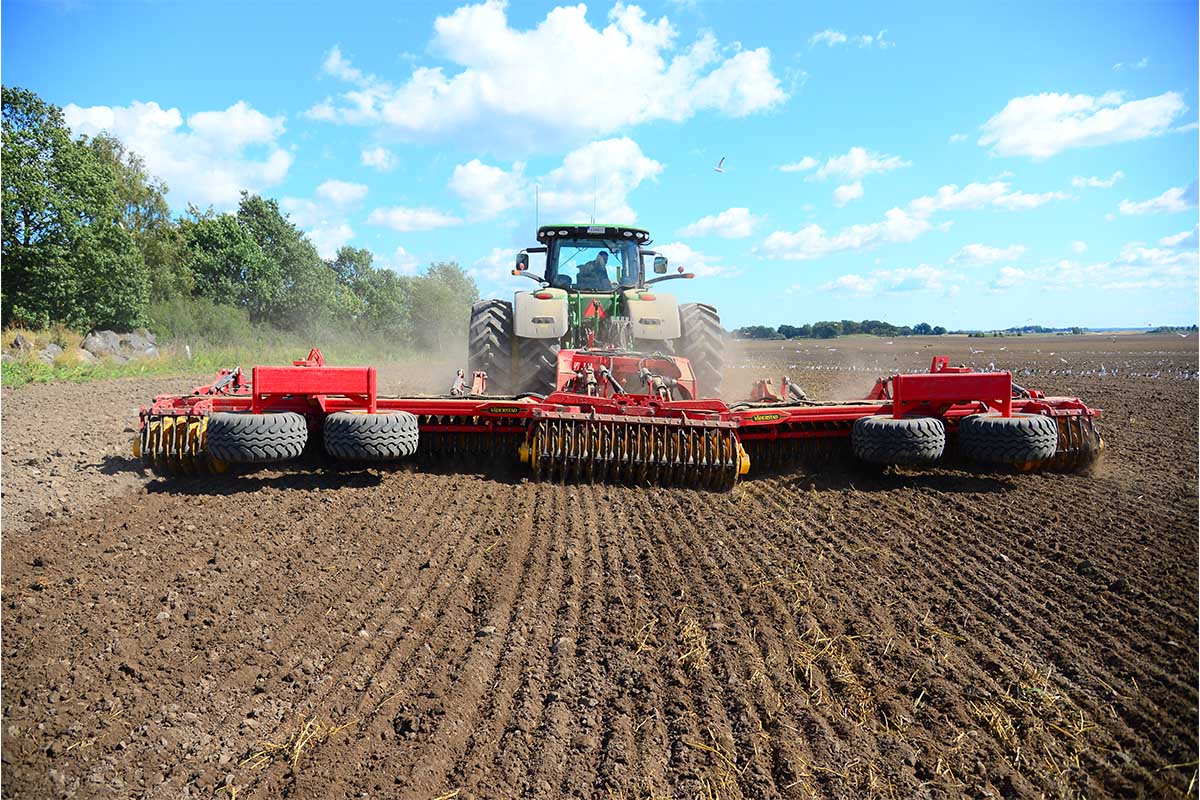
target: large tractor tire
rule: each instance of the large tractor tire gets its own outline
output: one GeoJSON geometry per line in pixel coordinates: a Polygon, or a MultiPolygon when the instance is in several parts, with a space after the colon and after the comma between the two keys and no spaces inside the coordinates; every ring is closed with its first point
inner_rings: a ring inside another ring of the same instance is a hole
{"type": "Polygon", "coordinates": [[[852,448],[856,457],[869,463],[881,465],[926,465],[934,462],[942,456],[946,441],[945,429],[941,420],[930,417],[917,417],[895,418],[889,415],[875,415],[856,420],[851,433],[852,448]]]}
{"type": "Polygon", "coordinates": [[[688,359],[697,378],[699,395],[703,398],[720,396],[724,365],[724,334],[717,311],[713,306],[697,303],[689,303],[680,305],[681,335],[675,346],[675,353],[688,359]]]}
{"type": "Polygon", "coordinates": [[[413,414],[400,411],[373,414],[353,412],[336,412],[326,417],[323,432],[323,441],[326,452],[338,459],[363,462],[387,461],[413,455],[417,451],[419,431],[418,418],[413,414]]]}
{"type": "Polygon", "coordinates": [[[468,337],[468,382],[475,371],[487,372],[487,389],[490,394],[506,394],[513,390],[513,312],[511,303],[495,299],[477,301],[472,307],[468,337]]]}
{"type": "Polygon", "coordinates": [[[559,339],[537,339],[516,337],[516,362],[517,374],[513,382],[513,389],[515,393],[532,392],[548,395],[556,389],[558,353],[560,349],[559,339]]]}
{"type": "Polygon", "coordinates": [[[1035,467],[1055,456],[1059,437],[1058,425],[1053,418],[1044,415],[1015,413],[1006,418],[994,413],[972,415],[962,418],[959,427],[958,447],[964,457],[979,462],[1010,465],[1019,468],[1035,467]]]}
{"type": "Polygon", "coordinates": [[[267,463],[293,459],[301,456],[307,441],[307,421],[303,415],[292,412],[268,413],[260,414],[236,412],[220,412],[210,414],[206,432],[206,450],[215,458],[223,462],[245,464],[267,463]]]}

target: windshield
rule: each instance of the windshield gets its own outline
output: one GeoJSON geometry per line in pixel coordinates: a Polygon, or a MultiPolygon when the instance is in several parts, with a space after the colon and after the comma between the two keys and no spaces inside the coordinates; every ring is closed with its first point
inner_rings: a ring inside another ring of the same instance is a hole
{"type": "Polygon", "coordinates": [[[546,278],[554,287],[587,291],[610,291],[620,286],[628,287],[637,285],[639,274],[639,257],[637,243],[629,240],[571,239],[567,238],[551,242],[546,278]]]}

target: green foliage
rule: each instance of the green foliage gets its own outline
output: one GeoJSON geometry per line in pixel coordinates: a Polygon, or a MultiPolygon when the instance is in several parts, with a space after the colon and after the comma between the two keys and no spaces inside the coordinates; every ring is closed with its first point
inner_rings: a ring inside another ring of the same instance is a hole
{"type": "Polygon", "coordinates": [[[759,325],[737,328],[733,333],[734,338],[746,339],[767,340],[780,338],[780,334],[775,330],[767,326],[759,325]]]}
{"type": "Polygon", "coordinates": [[[26,89],[2,87],[4,165],[0,206],[3,285],[0,312],[4,323],[43,327],[58,320],[74,327],[108,326],[128,329],[143,322],[150,291],[149,273],[131,234],[123,227],[119,171],[112,161],[99,154],[84,139],[72,140],[60,110],[26,89]]]}
{"type": "Polygon", "coordinates": [[[202,341],[211,343],[230,344],[256,340],[261,332],[251,323],[248,312],[243,308],[227,305],[220,305],[201,297],[175,297],[151,303],[149,314],[149,327],[154,333],[165,338],[185,343],[202,341]]]}
{"type": "Polygon", "coordinates": [[[412,334],[415,345],[429,352],[445,353],[460,347],[465,337],[466,322],[469,318],[471,305],[480,297],[474,281],[456,262],[432,263],[425,275],[406,279],[412,301],[412,334]]]}
{"type": "Polygon", "coordinates": [[[195,294],[219,304],[243,308],[254,319],[262,319],[274,302],[280,286],[278,265],[267,259],[258,243],[233,214],[200,213],[192,207],[189,211],[191,216],[180,221],[180,232],[185,269],[192,276],[195,294]]]}

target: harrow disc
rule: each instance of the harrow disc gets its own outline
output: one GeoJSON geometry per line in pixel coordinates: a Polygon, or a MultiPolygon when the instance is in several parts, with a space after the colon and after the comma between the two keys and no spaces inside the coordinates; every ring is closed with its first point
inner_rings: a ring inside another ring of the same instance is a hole
{"type": "Polygon", "coordinates": [[[1062,472],[1085,472],[1100,458],[1105,445],[1092,417],[1080,416],[1061,416],[1055,418],[1058,428],[1058,442],[1054,456],[1038,465],[1038,469],[1062,472]]]}
{"type": "Polygon", "coordinates": [[[608,419],[547,418],[536,421],[530,430],[522,450],[523,458],[530,463],[535,480],[554,482],[613,482],[637,485],[683,486],[723,491],[732,489],[740,475],[748,469],[749,459],[732,427],[689,425],[667,420],[633,422],[608,419]]]}
{"type": "Polygon", "coordinates": [[[134,443],[134,455],[142,460],[144,466],[160,476],[192,475],[225,472],[228,464],[211,456],[207,451],[206,444],[209,419],[207,415],[176,416],[172,415],[148,415],[144,417],[141,431],[134,443]]]}

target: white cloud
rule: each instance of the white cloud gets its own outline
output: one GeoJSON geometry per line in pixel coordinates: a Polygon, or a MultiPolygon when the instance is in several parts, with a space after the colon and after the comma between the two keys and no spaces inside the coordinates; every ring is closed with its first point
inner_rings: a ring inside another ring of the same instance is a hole
{"type": "Polygon", "coordinates": [[[835,206],[842,207],[848,203],[862,198],[864,194],[863,186],[860,180],[853,183],[839,186],[833,191],[833,201],[835,206]]]}
{"type": "Polygon", "coordinates": [[[412,232],[429,230],[461,224],[462,220],[434,209],[396,206],[373,209],[367,217],[368,223],[385,226],[400,232],[412,232]]]}
{"type": "Polygon", "coordinates": [[[644,155],[637,143],[627,137],[592,142],[567,154],[561,166],[541,178],[540,202],[543,216],[569,220],[586,220],[591,218],[594,205],[597,222],[628,223],[636,222],[637,214],[628,204],[628,194],[646,180],[656,179],[664,165],[644,155]]]}
{"type": "Polygon", "coordinates": [[[340,208],[358,203],[367,195],[369,188],[365,185],[336,180],[327,180],[318,186],[314,195],[340,208]]]}
{"type": "MultiPolygon", "coordinates": [[[[516,250],[512,248],[497,248],[492,249],[487,255],[473,262],[466,270],[477,282],[484,297],[499,297],[506,296],[510,301],[514,288],[514,282],[518,280],[510,274],[514,266],[516,250]]],[[[544,254],[530,254],[530,273],[544,275],[544,254]]],[[[519,279],[526,289],[532,285],[523,279],[519,279]]]]}
{"type": "Polygon", "coordinates": [[[811,36],[809,42],[810,46],[818,44],[825,44],[830,47],[845,43],[849,40],[843,32],[827,29],[811,36]]]}
{"type": "Polygon", "coordinates": [[[714,235],[724,238],[743,238],[752,235],[755,227],[763,218],[752,214],[745,207],[733,207],[714,215],[705,216],[680,230],[679,235],[685,237],[696,237],[714,235]]]}
{"type": "Polygon", "coordinates": [[[963,133],[955,133],[950,136],[948,140],[950,144],[959,143],[965,141],[969,138],[967,134],[963,133]]]}
{"type": "Polygon", "coordinates": [[[950,263],[957,263],[981,265],[996,263],[1002,261],[1013,261],[1019,259],[1024,253],[1026,249],[1023,245],[1017,244],[1004,248],[994,247],[976,243],[965,245],[950,259],[950,263]]]}
{"type": "Polygon", "coordinates": [[[916,267],[873,271],[867,275],[847,274],[821,285],[819,289],[823,291],[841,291],[864,295],[883,292],[892,293],[919,292],[944,292],[950,294],[956,294],[963,276],[956,272],[942,269],[925,264],[916,267]]]}
{"type": "Polygon", "coordinates": [[[1149,63],[1149,58],[1144,56],[1139,61],[1132,63],[1117,62],[1117,63],[1113,65],[1113,70],[1118,72],[1125,69],[1138,70],[1146,68],[1149,63]]]}
{"type": "Polygon", "coordinates": [[[1040,193],[1027,193],[1020,191],[1015,191],[996,197],[993,203],[998,207],[1013,210],[1024,210],[1036,208],[1057,200],[1071,199],[1071,195],[1063,192],[1055,191],[1040,193]]]}
{"type": "Polygon", "coordinates": [[[448,186],[451,192],[458,196],[476,217],[489,219],[511,208],[527,202],[523,171],[525,166],[522,162],[515,163],[509,171],[482,163],[478,158],[456,166],[448,186]]]}
{"type": "Polygon", "coordinates": [[[1023,269],[1007,266],[1000,268],[997,275],[991,283],[991,289],[999,291],[1016,287],[1028,280],[1028,275],[1023,269]]]}
{"type": "Polygon", "coordinates": [[[352,240],[355,233],[341,211],[309,199],[290,197],[285,197],[280,200],[280,208],[287,213],[292,222],[304,231],[322,258],[329,259],[334,257],[338,249],[352,240]]]}
{"type": "Polygon", "coordinates": [[[398,160],[394,153],[382,146],[361,150],[361,161],[362,165],[374,168],[382,172],[388,172],[395,168],[398,164],[398,160]]]}
{"type": "Polygon", "coordinates": [[[591,219],[594,207],[596,221],[619,223],[635,222],[637,215],[628,202],[628,195],[647,179],[656,179],[664,165],[646,156],[632,139],[625,137],[591,142],[568,153],[560,166],[539,177],[531,178],[524,175],[525,163],[516,161],[509,171],[474,159],[466,164],[457,165],[448,185],[451,192],[460,197],[476,218],[492,218],[512,208],[532,203],[535,182],[540,188],[539,196],[542,216],[576,221],[591,219]]]}
{"type": "Polygon", "coordinates": [[[129,107],[105,106],[81,107],[71,103],[63,108],[64,119],[74,133],[92,136],[105,131],[120,139],[128,148],[144,159],[148,171],[167,182],[173,207],[179,208],[191,203],[202,207],[212,205],[222,211],[237,205],[241,191],[258,192],[283,182],[294,159],[278,142],[285,130],[284,116],[268,117],[241,100],[222,111],[202,111],[188,116],[185,127],[183,114],[178,108],[163,109],[157,103],[134,101],[129,107]]]}
{"type": "Polygon", "coordinates": [[[1077,261],[1066,259],[1032,270],[1012,270],[1003,267],[991,287],[996,290],[1011,288],[1023,282],[1033,284],[1045,290],[1073,290],[1088,288],[1110,291],[1159,290],[1173,289],[1196,291],[1198,255],[1194,249],[1181,250],[1146,247],[1139,243],[1131,243],[1124,246],[1116,258],[1087,264],[1077,261]]]}
{"type": "Polygon", "coordinates": [[[873,281],[858,274],[845,274],[820,286],[821,291],[842,291],[860,294],[868,294],[874,291],[875,285],[873,281]]]}
{"type": "Polygon", "coordinates": [[[366,185],[330,179],[320,184],[314,192],[315,200],[295,197],[285,197],[281,199],[280,206],[297,226],[304,230],[322,258],[332,259],[340,247],[353,240],[355,232],[346,218],[348,210],[361,202],[369,191],[366,185]]]}
{"type": "Polygon", "coordinates": [[[1118,170],[1108,178],[1075,176],[1072,180],[1072,185],[1077,188],[1110,188],[1117,182],[1125,177],[1123,171],[1118,170]]]}
{"type": "Polygon", "coordinates": [[[991,147],[992,154],[1026,156],[1038,160],[1045,159],[1065,150],[1142,139],[1167,133],[1176,118],[1186,110],[1182,95],[1171,91],[1154,97],[1127,101],[1121,92],[1109,92],[1099,97],[1051,93],[1018,97],[1010,100],[1003,110],[989,119],[982,127],[983,133],[978,144],[991,147]]]}
{"type": "Polygon", "coordinates": [[[1191,230],[1164,237],[1159,240],[1159,244],[1165,247],[1175,247],[1196,248],[1198,240],[1198,229],[1194,228],[1191,230]]]}
{"type": "Polygon", "coordinates": [[[818,160],[810,156],[805,156],[800,161],[784,164],[779,167],[779,171],[787,173],[811,170],[819,164],[818,160]]]}
{"type": "Polygon", "coordinates": [[[857,45],[864,48],[875,46],[881,49],[889,49],[895,44],[885,38],[886,30],[881,30],[876,35],[866,34],[856,36],[854,40],[857,45]]]}
{"type": "Polygon", "coordinates": [[[398,246],[390,257],[379,257],[379,266],[404,275],[413,275],[417,273],[421,262],[402,246],[398,246]]]}
{"type": "Polygon", "coordinates": [[[1175,187],[1167,190],[1157,197],[1141,202],[1135,202],[1125,199],[1119,204],[1119,212],[1124,215],[1143,215],[1163,213],[1178,213],[1197,206],[1197,182],[1194,181],[1186,187],[1175,187]]]}
{"type": "Polygon", "coordinates": [[[938,211],[950,211],[964,209],[980,209],[990,206],[1013,210],[1034,208],[1056,200],[1069,199],[1070,195],[1060,192],[1049,192],[1033,194],[1012,189],[1009,183],[1002,181],[994,181],[987,183],[971,183],[961,188],[954,184],[942,186],[934,196],[924,196],[911,201],[910,208],[914,213],[925,216],[938,211]]]}
{"type": "Polygon", "coordinates": [[[694,273],[698,278],[720,277],[727,278],[741,274],[742,269],[721,264],[721,257],[707,255],[694,249],[682,242],[674,242],[660,245],[656,245],[654,249],[668,258],[672,270],[682,267],[688,272],[694,273]]]}
{"type": "Polygon", "coordinates": [[[767,256],[788,260],[809,260],[823,257],[840,252],[862,249],[885,243],[906,242],[913,240],[934,227],[927,219],[899,208],[893,208],[886,212],[883,220],[874,223],[854,225],[843,229],[831,236],[820,226],[814,223],[806,226],[795,232],[778,231],[771,234],[764,240],[760,248],[767,256]]]}
{"type": "Polygon", "coordinates": [[[350,85],[336,100],[328,99],[308,111],[311,118],[354,124],[380,124],[421,138],[458,134],[490,145],[533,149],[551,142],[609,133],[652,120],[682,121],[707,110],[738,118],[777,106],[788,98],[771,66],[768,48],[743,49],[736,43],[724,48],[712,33],[704,33],[687,47],[678,45],[679,33],[665,17],[650,21],[639,7],[618,2],[611,9],[606,27],[595,29],[586,18],[586,5],[556,7],[530,30],[511,28],[503,0],[485,0],[436,19],[429,51],[448,66],[419,66],[400,84],[357,70],[336,46],[325,60],[323,72],[350,85]]]}
{"type": "Polygon", "coordinates": [[[891,47],[895,44],[885,38],[886,30],[880,31],[876,34],[863,34],[849,37],[841,31],[826,29],[811,36],[809,40],[810,47],[819,44],[824,44],[831,48],[852,41],[861,48],[873,47],[874,46],[884,50],[891,47]]]}
{"type": "Polygon", "coordinates": [[[910,202],[906,209],[897,207],[886,212],[884,219],[876,223],[853,225],[831,236],[818,224],[810,224],[795,232],[777,231],[769,235],[757,249],[768,256],[789,260],[809,260],[840,252],[869,248],[885,243],[908,242],[935,228],[946,229],[953,223],[947,222],[936,225],[929,219],[938,212],[969,209],[996,208],[1012,210],[1033,208],[1048,202],[1069,197],[1059,192],[1032,194],[1013,189],[1006,181],[995,181],[990,183],[971,183],[961,188],[953,184],[940,187],[934,195],[919,197],[910,202]]]}
{"type": "Polygon", "coordinates": [[[1088,247],[1087,243],[1083,241],[1078,240],[1073,242],[1071,246],[1073,251],[1078,254],[1081,254],[1087,251],[1088,247]]]}
{"type": "Polygon", "coordinates": [[[813,176],[816,180],[832,177],[855,181],[872,174],[880,174],[912,165],[899,157],[870,152],[861,147],[851,147],[846,154],[830,158],[813,176]]]}

